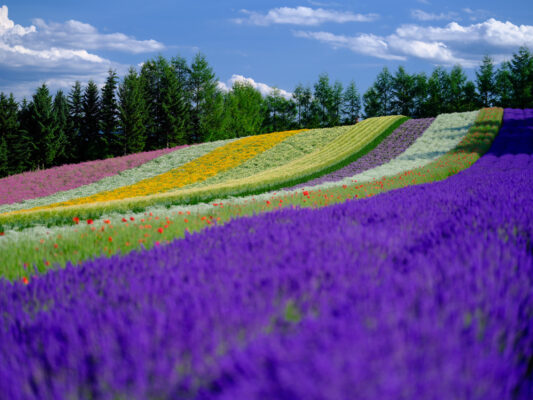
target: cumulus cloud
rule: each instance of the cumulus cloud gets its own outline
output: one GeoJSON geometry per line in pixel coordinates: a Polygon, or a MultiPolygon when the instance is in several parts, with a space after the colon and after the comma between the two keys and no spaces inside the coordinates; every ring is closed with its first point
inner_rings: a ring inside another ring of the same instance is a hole
{"type": "Polygon", "coordinates": [[[36,18],[31,26],[24,27],[9,19],[8,7],[4,5],[0,9],[0,90],[14,93],[18,98],[25,97],[39,85],[44,82],[50,85],[51,89],[70,86],[76,79],[85,82],[92,78],[98,83],[104,82],[108,69],[115,69],[120,75],[126,71],[127,67],[96,54],[96,50],[107,50],[137,53],[161,50],[165,46],[154,40],[140,41],[121,33],[103,34],[91,25],[72,20],[62,23],[48,23],[36,18]]]}
{"type": "Polygon", "coordinates": [[[436,14],[434,13],[429,13],[419,9],[416,9],[411,11],[411,16],[416,19],[422,21],[446,20],[450,20],[455,18],[457,17],[457,13],[453,12],[436,14]]]}
{"type": "Polygon", "coordinates": [[[381,36],[366,34],[360,34],[353,36],[338,35],[327,32],[316,32],[298,31],[294,32],[294,36],[317,40],[336,48],[347,48],[354,52],[379,58],[394,60],[404,60],[410,57],[414,57],[445,65],[461,64],[466,67],[472,67],[477,66],[484,54],[493,54],[496,61],[502,61],[520,46],[533,47],[533,25],[516,25],[508,21],[504,22],[491,18],[484,22],[463,26],[456,22],[452,22],[443,27],[423,26],[413,24],[400,26],[393,34],[386,36],[381,36]]]}
{"type": "Polygon", "coordinates": [[[337,23],[356,22],[371,22],[378,18],[378,14],[357,14],[350,12],[341,12],[333,10],[329,10],[320,8],[315,9],[308,7],[300,6],[295,8],[283,7],[269,10],[266,14],[262,14],[246,10],[241,10],[241,13],[246,14],[247,18],[240,18],[233,20],[237,23],[248,23],[253,25],[266,26],[274,24],[288,24],[295,25],[314,26],[329,22],[337,23]]]}
{"type": "Polygon", "coordinates": [[[272,87],[264,83],[258,82],[251,78],[242,76],[244,75],[233,74],[231,78],[226,82],[218,82],[218,88],[224,91],[229,91],[235,82],[239,82],[246,83],[250,85],[257,90],[264,96],[271,94],[274,90],[278,90],[282,97],[289,99],[292,97],[292,93],[281,89],[272,87]]]}

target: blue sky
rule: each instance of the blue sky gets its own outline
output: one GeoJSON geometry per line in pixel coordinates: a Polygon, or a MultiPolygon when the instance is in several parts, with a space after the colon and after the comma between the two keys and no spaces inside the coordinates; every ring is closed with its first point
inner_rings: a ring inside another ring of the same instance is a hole
{"type": "Polygon", "coordinates": [[[483,54],[490,54],[499,62],[508,58],[523,44],[533,50],[533,7],[528,6],[529,0],[484,1],[474,0],[453,0],[444,2],[433,0],[386,1],[376,0],[370,2],[317,0],[283,1],[226,1],[208,0],[182,1],[94,0],[87,2],[72,0],[53,1],[5,0],[0,6],[0,91],[14,93],[17,98],[29,97],[37,86],[45,81],[54,91],[61,88],[67,91],[75,80],[86,82],[91,78],[101,85],[110,67],[122,76],[129,67],[161,54],[167,57],[179,55],[190,60],[199,51],[206,55],[223,87],[228,87],[236,80],[248,80],[265,94],[275,86],[289,94],[298,83],[313,84],[320,73],[327,72],[331,79],[347,84],[353,79],[362,93],[371,85],[377,73],[386,65],[393,71],[403,64],[409,72],[430,72],[437,65],[449,66],[462,64],[471,78],[483,54]]]}

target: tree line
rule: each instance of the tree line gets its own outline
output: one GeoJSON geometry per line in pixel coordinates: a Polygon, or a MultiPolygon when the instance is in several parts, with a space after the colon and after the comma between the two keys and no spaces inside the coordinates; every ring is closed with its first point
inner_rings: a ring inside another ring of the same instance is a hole
{"type": "Polygon", "coordinates": [[[197,54],[189,64],[185,58],[175,57],[168,60],[161,56],[146,61],[138,70],[132,67],[121,80],[113,69],[109,71],[106,81],[100,90],[93,80],[84,87],[77,81],[66,95],[61,89],[52,95],[45,83],[37,88],[31,99],[18,103],[12,94],[0,93],[0,177],[31,170],[175,146],[291,129],[325,127],[356,123],[362,117],[401,114],[417,118],[435,116],[442,113],[474,110],[486,106],[525,108],[533,106],[533,54],[523,46],[509,60],[496,67],[491,57],[486,56],[476,71],[474,82],[469,80],[461,66],[455,66],[449,71],[437,66],[429,76],[424,73],[409,74],[401,65],[393,74],[385,66],[362,98],[353,80],[345,88],[340,81],[331,82],[327,73],[320,74],[314,86],[298,84],[290,98],[285,98],[277,88],[265,97],[247,82],[235,82],[228,92],[221,90],[214,72],[204,55],[197,54]]]}

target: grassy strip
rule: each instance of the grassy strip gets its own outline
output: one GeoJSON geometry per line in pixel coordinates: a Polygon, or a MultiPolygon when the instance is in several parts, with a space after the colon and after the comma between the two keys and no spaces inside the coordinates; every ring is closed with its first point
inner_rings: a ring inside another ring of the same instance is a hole
{"type": "Polygon", "coordinates": [[[503,114],[503,109],[483,109],[466,136],[456,147],[434,162],[419,168],[379,180],[360,184],[344,185],[327,190],[305,191],[301,193],[277,194],[273,193],[269,200],[257,200],[253,198],[238,204],[215,203],[208,212],[198,213],[176,209],[151,215],[148,212],[140,217],[129,214],[112,220],[87,221],[80,219],[75,227],[64,227],[61,231],[53,230],[49,232],[44,231],[39,237],[31,236],[20,236],[12,241],[9,235],[0,238],[0,249],[2,253],[0,264],[0,275],[12,280],[17,279],[37,277],[39,273],[62,266],[68,261],[78,263],[93,257],[121,252],[125,253],[140,248],[150,248],[184,236],[186,232],[194,232],[238,217],[276,210],[283,207],[320,207],[353,199],[360,199],[398,188],[441,180],[469,167],[483,154],[489,149],[500,127],[503,114]]]}

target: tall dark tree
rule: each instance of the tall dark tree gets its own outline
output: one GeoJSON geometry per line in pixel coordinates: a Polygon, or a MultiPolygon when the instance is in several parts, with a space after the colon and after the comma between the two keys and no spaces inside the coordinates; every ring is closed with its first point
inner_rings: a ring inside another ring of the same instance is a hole
{"type": "Polygon", "coordinates": [[[118,89],[119,106],[118,104],[119,113],[120,143],[122,154],[126,154],[144,151],[147,132],[148,107],[145,101],[143,83],[141,79],[134,68],[130,68],[129,72],[124,78],[118,89]]]}
{"type": "Polygon", "coordinates": [[[449,108],[446,110],[449,112],[456,112],[464,110],[467,102],[466,95],[465,90],[466,92],[467,77],[464,71],[460,65],[455,65],[450,72],[449,76],[450,90],[450,96],[448,102],[449,108]]]}
{"type": "Polygon", "coordinates": [[[356,82],[352,80],[346,89],[343,97],[344,103],[343,112],[345,116],[345,124],[354,124],[358,122],[361,112],[361,98],[355,83],[356,82]]]}
{"type": "Polygon", "coordinates": [[[109,70],[105,85],[102,87],[100,102],[100,129],[103,141],[105,145],[105,156],[112,156],[120,154],[120,144],[117,136],[118,114],[118,106],[116,98],[116,94],[118,82],[118,76],[115,70],[109,70]]]}
{"type": "Polygon", "coordinates": [[[296,103],[289,99],[286,99],[281,93],[279,89],[275,89],[268,95],[267,95],[264,101],[264,118],[262,131],[267,133],[281,131],[289,130],[295,127],[297,110],[296,103]]]}
{"type": "Polygon", "coordinates": [[[179,58],[175,58],[164,69],[162,77],[162,97],[161,95],[163,114],[161,120],[162,135],[161,136],[160,147],[170,147],[187,143],[190,109],[187,93],[188,75],[188,68],[184,59],[179,58]]]}
{"type": "Polygon", "coordinates": [[[57,143],[56,138],[57,132],[57,128],[53,113],[52,97],[46,84],[42,84],[37,90],[33,96],[30,108],[30,128],[29,133],[31,137],[32,147],[31,155],[34,168],[46,168],[52,166],[57,152],[57,143]]]}
{"type": "Polygon", "coordinates": [[[19,130],[18,110],[18,105],[11,93],[8,98],[4,93],[0,93],[0,139],[4,142],[2,151],[5,151],[1,157],[0,164],[0,168],[3,172],[3,176],[20,172],[19,167],[20,161],[24,155],[19,147],[21,144],[21,136],[19,130]]]}
{"type": "Polygon", "coordinates": [[[100,131],[100,122],[99,93],[98,88],[95,82],[90,80],[83,94],[83,124],[81,128],[81,142],[80,151],[82,160],[92,160],[102,158],[104,155],[105,146],[100,131]]]}
{"type": "Polygon", "coordinates": [[[533,56],[527,47],[520,47],[519,51],[514,54],[509,64],[510,72],[510,78],[512,86],[513,98],[513,106],[517,108],[524,108],[533,107],[533,56]]]}
{"type": "Polygon", "coordinates": [[[55,139],[56,143],[55,148],[56,148],[56,152],[54,160],[54,165],[60,165],[69,162],[71,157],[71,152],[68,134],[69,122],[68,118],[69,114],[68,100],[61,90],[59,90],[54,97],[53,108],[53,116],[57,130],[55,139]]]}
{"type": "Polygon", "coordinates": [[[33,154],[35,151],[35,147],[31,133],[33,128],[32,125],[32,104],[25,99],[23,99],[18,113],[19,129],[19,134],[15,146],[9,150],[12,152],[16,150],[16,160],[11,164],[16,165],[16,169],[12,169],[13,172],[17,173],[37,168],[37,164],[35,159],[33,159],[33,154]]]}
{"type": "Polygon", "coordinates": [[[302,84],[298,84],[292,94],[294,100],[296,104],[297,114],[297,119],[298,127],[302,127],[303,125],[303,121],[304,103],[305,99],[304,95],[305,89],[303,85],[302,84]]]}
{"type": "Polygon", "coordinates": [[[428,79],[425,73],[414,74],[413,77],[415,89],[414,92],[412,117],[419,118],[427,116],[426,106],[428,97],[428,79]]]}
{"type": "Polygon", "coordinates": [[[393,111],[392,107],[393,93],[393,78],[389,71],[387,67],[384,67],[382,71],[378,74],[376,80],[374,84],[376,90],[378,94],[381,105],[380,115],[390,115],[393,111]]]}
{"type": "Polygon", "coordinates": [[[497,72],[495,79],[496,83],[495,100],[495,105],[502,107],[514,107],[513,90],[513,84],[511,79],[511,75],[510,66],[509,62],[503,62],[497,72]]]}
{"type": "Polygon", "coordinates": [[[215,137],[217,132],[220,130],[223,118],[223,98],[222,94],[218,88],[216,77],[212,69],[209,65],[204,55],[198,53],[194,58],[190,68],[190,76],[189,85],[191,105],[191,142],[200,142],[210,137],[215,137]]]}
{"type": "Polygon", "coordinates": [[[382,103],[381,105],[379,94],[376,89],[375,86],[371,86],[363,95],[363,101],[365,113],[366,118],[374,117],[382,115],[382,103]]]}
{"type": "Polygon", "coordinates": [[[70,142],[68,157],[68,162],[79,162],[81,158],[81,153],[80,153],[82,141],[81,131],[83,124],[83,95],[80,81],[76,81],[68,95],[69,117],[69,121],[67,133],[69,144],[70,142]]]}
{"type": "Polygon", "coordinates": [[[479,105],[483,107],[490,107],[494,105],[496,88],[494,64],[492,59],[490,56],[486,55],[483,59],[482,63],[477,72],[476,70],[476,78],[477,94],[479,105]]]}
{"type": "Polygon", "coordinates": [[[395,114],[399,114],[407,116],[411,116],[414,115],[416,94],[416,85],[415,78],[405,71],[404,67],[400,66],[392,79],[392,112],[395,114]]]}
{"type": "Polygon", "coordinates": [[[426,104],[426,115],[428,116],[435,117],[441,113],[448,112],[450,108],[449,105],[449,99],[451,98],[450,89],[450,79],[448,74],[445,69],[440,66],[434,69],[428,81],[427,87],[428,91],[428,96],[426,104]]]}
{"type": "Polygon", "coordinates": [[[333,104],[332,99],[333,89],[330,84],[329,77],[327,73],[320,74],[317,82],[314,86],[314,98],[318,106],[320,126],[329,126],[330,116],[332,113],[333,104]]]}
{"type": "Polygon", "coordinates": [[[247,82],[240,82],[236,81],[233,85],[231,90],[227,93],[224,110],[224,121],[223,138],[243,137],[259,133],[264,117],[261,112],[263,105],[263,99],[260,92],[247,82]]]}
{"type": "Polygon", "coordinates": [[[336,81],[331,89],[331,95],[330,108],[328,118],[329,116],[328,126],[337,126],[341,124],[342,113],[343,103],[343,87],[341,81],[336,81]]]}

